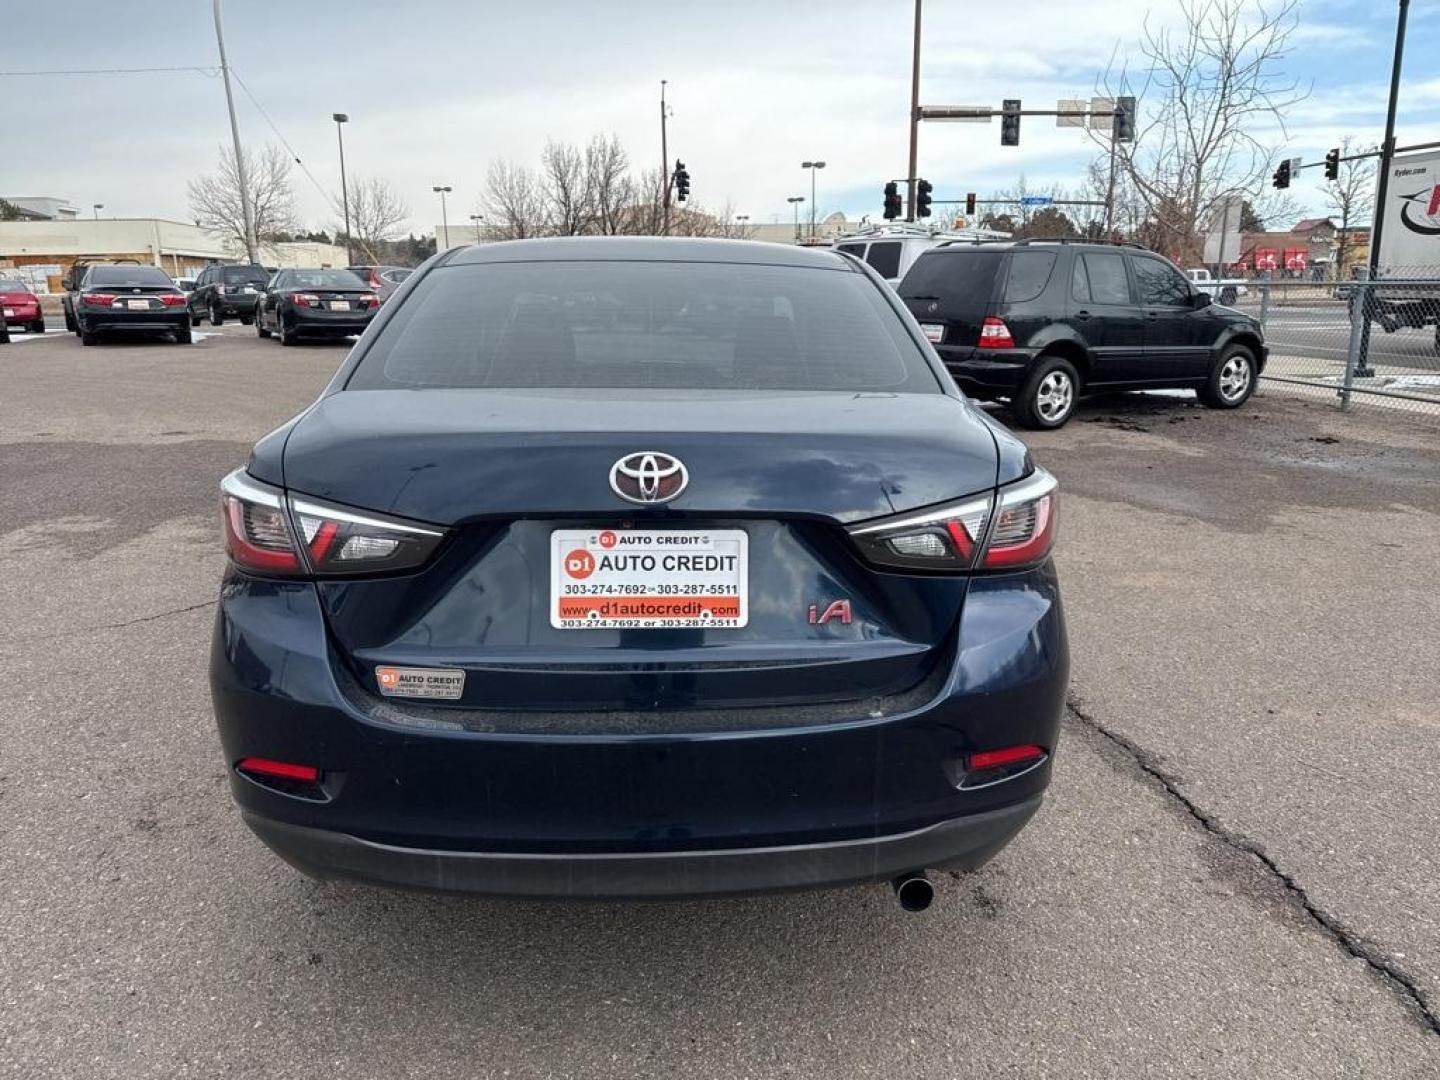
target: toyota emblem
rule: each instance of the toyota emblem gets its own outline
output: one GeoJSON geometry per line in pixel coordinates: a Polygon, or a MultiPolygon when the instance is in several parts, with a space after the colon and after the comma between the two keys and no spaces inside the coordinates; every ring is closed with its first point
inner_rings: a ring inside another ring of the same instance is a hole
{"type": "Polygon", "coordinates": [[[616,494],[627,501],[640,504],[655,504],[667,502],[680,495],[688,483],[688,471],[680,460],[667,454],[653,451],[641,451],[629,454],[616,461],[610,471],[610,485],[616,494]]]}

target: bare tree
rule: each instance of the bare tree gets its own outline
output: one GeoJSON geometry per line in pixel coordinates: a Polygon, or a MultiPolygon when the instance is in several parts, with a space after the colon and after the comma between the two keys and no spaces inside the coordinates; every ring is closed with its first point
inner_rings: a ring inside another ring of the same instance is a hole
{"type": "MultiPolygon", "coordinates": [[[[1374,206],[1374,193],[1375,165],[1373,159],[1366,158],[1360,160],[1341,160],[1336,180],[1327,180],[1321,186],[1326,206],[1341,216],[1334,267],[1337,281],[1345,272],[1347,254],[1352,248],[1350,229],[1355,220],[1371,218],[1374,206]]],[[[1351,158],[1376,148],[1369,146],[1361,147],[1353,137],[1346,135],[1340,142],[1341,159],[1351,158]]]]}
{"type": "MultiPolygon", "coordinates": [[[[377,177],[355,179],[350,183],[349,202],[351,237],[369,259],[380,261],[379,252],[385,242],[398,236],[400,227],[409,216],[409,207],[388,181],[377,177]]],[[[343,221],[336,224],[337,239],[344,236],[343,221]]],[[[333,200],[338,207],[342,203],[338,198],[333,200]]]]}
{"type": "Polygon", "coordinates": [[[585,155],[573,144],[550,141],[546,144],[541,157],[541,169],[551,231],[558,235],[580,235],[588,231],[594,215],[592,190],[589,183],[585,155]]]}
{"type": "Polygon", "coordinates": [[[629,158],[618,137],[612,134],[609,138],[598,134],[592,139],[585,152],[585,181],[590,197],[594,229],[603,234],[612,235],[620,232],[626,212],[637,196],[635,185],[629,174],[629,158]]]}
{"type": "MultiPolygon", "coordinates": [[[[294,231],[297,225],[294,209],[290,159],[274,145],[267,145],[258,158],[247,149],[244,153],[244,166],[252,207],[256,238],[262,242],[273,241],[277,235],[294,231]]],[[[239,181],[234,151],[221,147],[216,173],[191,179],[187,184],[188,200],[195,219],[200,226],[244,245],[245,233],[239,181]]]]}
{"type": "Polygon", "coordinates": [[[546,235],[550,232],[546,211],[545,193],[535,174],[530,169],[500,159],[492,163],[487,173],[487,188],[481,209],[485,215],[489,231],[498,239],[521,239],[546,235]]]}
{"type": "MultiPolygon", "coordinates": [[[[1105,95],[1134,94],[1141,104],[1134,141],[1115,144],[1117,172],[1144,213],[1140,227],[1154,247],[1184,263],[1200,258],[1203,243],[1200,230],[1218,204],[1235,196],[1259,197],[1278,152],[1255,128],[1277,124],[1284,131],[1284,112],[1309,94],[1280,72],[1298,19],[1299,0],[1177,0],[1182,22],[1179,30],[1157,29],[1147,20],[1138,51],[1145,65],[1133,82],[1126,67],[1111,68],[1101,82],[1105,95]]],[[[1104,166],[1108,171],[1109,138],[1097,135],[1107,150],[1104,166]]]]}

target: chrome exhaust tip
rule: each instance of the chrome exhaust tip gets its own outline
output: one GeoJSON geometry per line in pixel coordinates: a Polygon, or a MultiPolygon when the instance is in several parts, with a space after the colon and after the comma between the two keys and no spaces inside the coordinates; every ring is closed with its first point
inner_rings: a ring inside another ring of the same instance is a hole
{"type": "Polygon", "coordinates": [[[892,880],[892,886],[902,910],[913,913],[922,912],[930,906],[934,898],[934,886],[923,871],[899,876],[892,880]]]}

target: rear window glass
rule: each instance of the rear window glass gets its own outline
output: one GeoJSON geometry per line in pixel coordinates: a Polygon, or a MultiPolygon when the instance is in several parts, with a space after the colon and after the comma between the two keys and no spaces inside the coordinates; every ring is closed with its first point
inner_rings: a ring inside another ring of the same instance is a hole
{"type": "Polygon", "coordinates": [[[241,267],[227,267],[222,270],[222,281],[227,284],[246,283],[265,283],[269,276],[261,267],[241,267]]]}
{"type": "Polygon", "coordinates": [[[896,313],[866,276],[847,271],[738,264],[667,262],[544,262],[467,265],[438,268],[419,282],[364,355],[348,383],[349,390],[406,387],[556,387],[849,390],[940,392],[940,383],[896,313]]]}
{"type": "Polygon", "coordinates": [[[90,270],[86,279],[88,284],[95,285],[148,287],[159,286],[172,286],[173,282],[166,273],[155,267],[135,266],[108,266],[106,267],[95,267],[90,270]]]}
{"type": "Polygon", "coordinates": [[[898,277],[901,255],[901,244],[897,241],[872,243],[864,260],[883,277],[890,279],[898,277]]]}
{"type": "Polygon", "coordinates": [[[286,286],[321,289],[364,289],[368,287],[361,279],[349,270],[328,269],[292,270],[285,282],[286,286]]]}
{"type": "Polygon", "coordinates": [[[28,288],[24,284],[17,280],[7,279],[0,279],[0,292],[12,293],[13,292],[29,292],[28,288]]]}
{"type": "Polygon", "coordinates": [[[944,318],[963,318],[984,314],[991,298],[997,272],[1004,256],[1000,251],[972,250],[939,250],[922,254],[908,272],[898,288],[899,295],[906,300],[939,301],[937,314],[944,318]]]}
{"type": "Polygon", "coordinates": [[[859,244],[842,244],[837,246],[837,250],[843,253],[857,257],[863,257],[865,252],[865,244],[861,243],[859,244]]]}
{"type": "Polygon", "coordinates": [[[404,282],[414,271],[410,269],[393,269],[380,274],[383,279],[393,284],[399,284],[404,282]]]}
{"type": "Polygon", "coordinates": [[[1055,252],[1039,251],[1021,251],[1013,253],[1011,257],[1005,293],[1005,301],[1011,303],[1033,300],[1043,292],[1051,276],[1056,260],[1055,252]]]}

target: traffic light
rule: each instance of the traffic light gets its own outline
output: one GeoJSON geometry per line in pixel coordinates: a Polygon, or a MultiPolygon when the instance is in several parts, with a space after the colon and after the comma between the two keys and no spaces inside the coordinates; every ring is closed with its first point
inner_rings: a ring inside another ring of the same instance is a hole
{"type": "Polygon", "coordinates": [[[1113,139],[1118,142],[1129,142],[1134,140],[1135,134],[1135,123],[1136,99],[1132,96],[1123,96],[1117,98],[1115,103],[1116,113],[1113,126],[1113,139]]]}
{"type": "Polygon", "coordinates": [[[974,191],[966,194],[965,209],[965,213],[967,217],[973,217],[976,210],[977,197],[974,191]]]}
{"type": "Polygon", "coordinates": [[[1291,160],[1288,158],[1282,160],[1273,176],[1273,186],[1277,189],[1285,189],[1289,187],[1291,178],[1291,160]]]}
{"type": "Polygon", "coordinates": [[[673,181],[678,202],[683,202],[687,200],[690,189],[690,177],[683,162],[677,159],[673,176],[673,181]]]}
{"type": "Polygon", "coordinates": [[[1017,99],[1004,99],[1002,106],[1001,129],[1001,146],[1018,146],[1019,142],[1021,100],[1017,99]]]}
{"type": "Polygon", "coordinates": [[[1326,155],[1325,159],[1324,172],[1326,179],[1333,181],[1338,179],[1341,152],[1339,148],[1332,148],[1326,155]]]}
{"type": "Polygon", "coordinates": [[[927,180],[919,178],[916,189],[917,193],[915,213],[917,217],[923,218],[931,215],[933,185],[927,180]]]}
{"type": "Polygon", "coordinates": [[[898,192],[898,185],[894,180],[886,184],[884,188],[884,217],[888,220],[894,220],[901,215],[903,208],[902,199],[898,192]]]}

